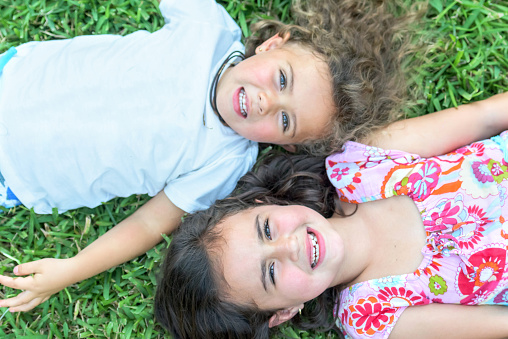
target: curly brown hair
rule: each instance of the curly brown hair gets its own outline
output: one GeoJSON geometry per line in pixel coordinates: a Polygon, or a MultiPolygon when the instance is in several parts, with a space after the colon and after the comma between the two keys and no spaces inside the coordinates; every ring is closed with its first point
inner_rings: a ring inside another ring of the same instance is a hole
{"type": "Polygon", "coordinates": [[[331,130],[322,140],[310,140],[300,146],[300,149],[314,155],[325,155],[341,150],[343,143],[348,140],[365,141],[372,132],[396,120],[402,116],[401,106],[407,98],[408,88],[407,68],[402,67],[405,59],[419,48],[412,37],[417,28],[413,25],[423,12],[416,5],[411,9],[406,9],[404,15],[393,14],[404,10],[395,0],[387,1],[365,0],[294,0],[292,6],[294,24],[285,24],[277,21],[265,20],[253,24],[251,28],[253,35],[246,40],[246,57],[253,56],[256,47],[273,35],[278,34],[284,37],[289,34],[288,43],[297,43],[316,53],[328,64],[333,84],[333,97],[335,105],[335,112],[331,130]]]}

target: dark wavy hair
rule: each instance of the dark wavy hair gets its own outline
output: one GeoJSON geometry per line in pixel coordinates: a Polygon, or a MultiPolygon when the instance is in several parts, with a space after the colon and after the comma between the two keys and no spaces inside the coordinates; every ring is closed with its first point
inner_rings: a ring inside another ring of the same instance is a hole
{"type": "MultiPolygon", "coordinates": [[[[335,211],[343,215],[341,209],[337,210],[335,200],[335,191],[327,179],[324,163],[324,158],[299,155],[269,154],[255,171],[247,173],[239,182],[231,197],[217,201],[215,205],[204,211],[200,211],[185,218],[182,225],[174,235],[161,269],[159,281],[155,297],[155,314],[158,321],[176,338],[267,338],[269,334],[268,321],[276,310],[263,311],[258,309],[253,305],[238,305],[226,300],[224,288],[227,284],[223,276],[220,255],[216,255],[223,243],[223,239],[216,226],[227,217],[259,205],[303,205],[316,211],[325,217],[331,217],[335,211]]],[[[303,329],[315,329],[328,330],[334,326],[330,311],[332,309],[336,291],[332,287],[315,299],[307,303],[301,316],[297,315],[292,319],[293,324],[303,329]]]]}
{"type": "MultiPolygon", "coordinates": [[[[253,56],[256,47],[273,35],[290,36],[288,43],[296,43],[307,48],[327,63],[331,74],[335,112],[329,133],[321,139],[309,140],[298,146],[304,152],[319,156],[328,155],[341,149],[346,140],[365,141],[373,132],[402,117],[402,104],[408,104],[408,95],[409,75],[411,68],[403,66],[411,55],[422,48],[414,38],[416,30],[416,19],[422,16],[423,12],[417,5],[410,9],[406,9],[395,0],[382,1],[378,0],[293,0],[292,7],[293,25],[271,20],[265,20],[255,23],[251,28],[253,35],[246,40],[246,57],[253,56]],[[404,15],[394,15],[395,12],[405,12],[404,15]]],[[[412,66],[416,60],[411,60],[412,66]]]]}

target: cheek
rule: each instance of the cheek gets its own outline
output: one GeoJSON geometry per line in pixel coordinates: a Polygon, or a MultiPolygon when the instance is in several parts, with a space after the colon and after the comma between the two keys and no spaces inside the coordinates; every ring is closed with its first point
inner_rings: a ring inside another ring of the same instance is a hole
{"type": "Polygon", "coordinates": [[[295,267],[296,268],[286,268],[284,271],[284,276],[281,290],[283,290],[286,298],[297,301],[305,302],[315,298],[325,291],[328,287],[329,277],[325,276],[320,277],[314,275],[310,275],[295,267]]]}
{"type": "Polygon", "coordinates": [[[274,89],[274,82],[275,76],[274,78],[275,71],[269,65],[265,65],[261,64],[262,65],[257,65],[251,68],[247,72],[243,73],[249,78],[246,78],[246,86],[253,86],[250,88],[254,91],[253,93],[257,94],[257,91],[261,90],[274,89]]]}
{"type": "Polygon", "coordinates": [[[283,273],[284,277],[284,290],[286,291],[294,297],[302,296],[308,294],[309,290],[310,277],[301,270],[295,267],[291,267],[285,269],[283,273]]]}
{"type": "Polygon", "coordinates": [[[236,132],[248,139],[260,142],[265,142],[272,143],[276,140],[277,134],[275,129],[272,123],[268,123],[268,121],[256,121],[258,122],[253,122],[246,125],[242,126],[241,130],[239,130],[236,132]]]}
{"type": "Polygon", "coordinates": [[[301,212],[298,208],[297,210],[292,210],[288,215],[284,215],[284,217],[277,220],[277,225],[280,225],[281,231],[292,232],[301,227],[306,227],[308,222],[308,218],[304,215],[303,216],[301,212]]]}
{"type": "Polygon", "coordinates": [[[273,71],[272,71],[266,67],[261,67],[255,72],[254,73],[254,79],[258,82],[265,85],[266,86],[271,85],[273,81],[273,71]]]}
{"type": "Polygon", "coordinates": [[[255,81],[266,80],[269,75],[268,65],[267,65],[261,61],[257,60],[248,59],[242,62],[236,66],[238,74],[244,77],[248,77],[245,80],[255,81]]]}

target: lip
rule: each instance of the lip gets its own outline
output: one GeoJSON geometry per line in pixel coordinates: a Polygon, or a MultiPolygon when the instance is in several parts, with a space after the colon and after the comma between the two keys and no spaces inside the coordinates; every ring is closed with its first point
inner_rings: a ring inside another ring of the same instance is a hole
{"type": "Polygon", "coordinates": [[[311,266],[312,262],[311,254],[312,252],[311,246],[312,247],[311,241],[310,241],[308,232],[311,230],[309,229],[306,230],[305,239],[305,249],[309,262],[309,266],[311,266]]]}
{"type": "MultiPolygon", "coordinates": [[[[318,245],[319,247],[319,259],[316,265],[313,269],[314,270],[318,267],[319,267],[323,260],[326,253],[326,250],[323,236],[317,231],[311,228],[307,228],[307,232],[311,232],[316,236],[318,245]]],[[[310,262],[312,262],[310,258],[311,258],[311,246],[310,241],[308,235],[307,237],[306,244],[308,257],[310,262]]]]}
{"type": "MultiPolygon", "coordinates": [[[[233,99],[232,97],[233,104],[233,108],[235,112],[240,118],[245,119],[247,117],[242,115],[240,108],[239,96],[241,89],[242,91],[242,87],[239,87],[233,94],[233,99]]],[[[248,98],[246,98],[246,106],[248,106],[248,98]]],[[[248,113],[248,109],[247,107],[247,111],[248,113]]]]}

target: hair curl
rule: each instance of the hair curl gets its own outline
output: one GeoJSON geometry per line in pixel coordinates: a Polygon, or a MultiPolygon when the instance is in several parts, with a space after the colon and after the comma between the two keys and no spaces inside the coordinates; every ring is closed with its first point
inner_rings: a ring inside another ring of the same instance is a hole
{"type": "Polygon", "coordinates": [[[341,150],[343,143],[348,140],[364,141],[376,130],[402,117],[401,105],[406,101],[408,92],[408,79],[402,65],[405,58],[419,48],[416,44],[412,44],[412,36],[416,29],[410,25],[422,12],[415,9],[407,10],[405,15],[396,16],[392,13],[403,11],[403,7],[394,0],[389,1],[369,0],[316,0],[312,1],[293,0],[292,11],[295,24],[288,25],[277,21],[265,20],[253,24],[251,28],[253,35],[246,40],[246,57],[252,56],[257,46],[270,37],[276,34],[283,36],[290,35],[288,43],[297,43],[313,51],[327,63],[331,74],[335,107],[335,112],[330,131],[323,139],[306,141],[299,149],[315,155],[325,155],[341,150]]]}
{"type": "MultiPolygon", "coordinates": [[[[336,211],[335,192],[326,176],[323,157],[316,158],[300,155],[293,156],[269,154],[256,171],[247,173],[239,182],[232,197],[217,201],[215,205],[204,211],[198,212],[185,218],[182,225],[174,235],[161,269],[155,300],[155,314],[158,321],[176,338],[266,338],[269,334],[268,321],[276,310],[262,311],[251,305],[238,305],[223,299],[228,293],[224,291],[225,281],[223,277],[219,255],[213,255],[220,249],[223,239],[216,226],[227,217],[259,205],[282,205],[299,204],[313,209],[326,217],[330,217],[336,211]]],[[[296,315],[293,320],[294,324],[304,329],[328,329],[332,327],[330,312],[334,289],[329,289],[317,298],[307,303],[302,316],[296,315]]]]}

